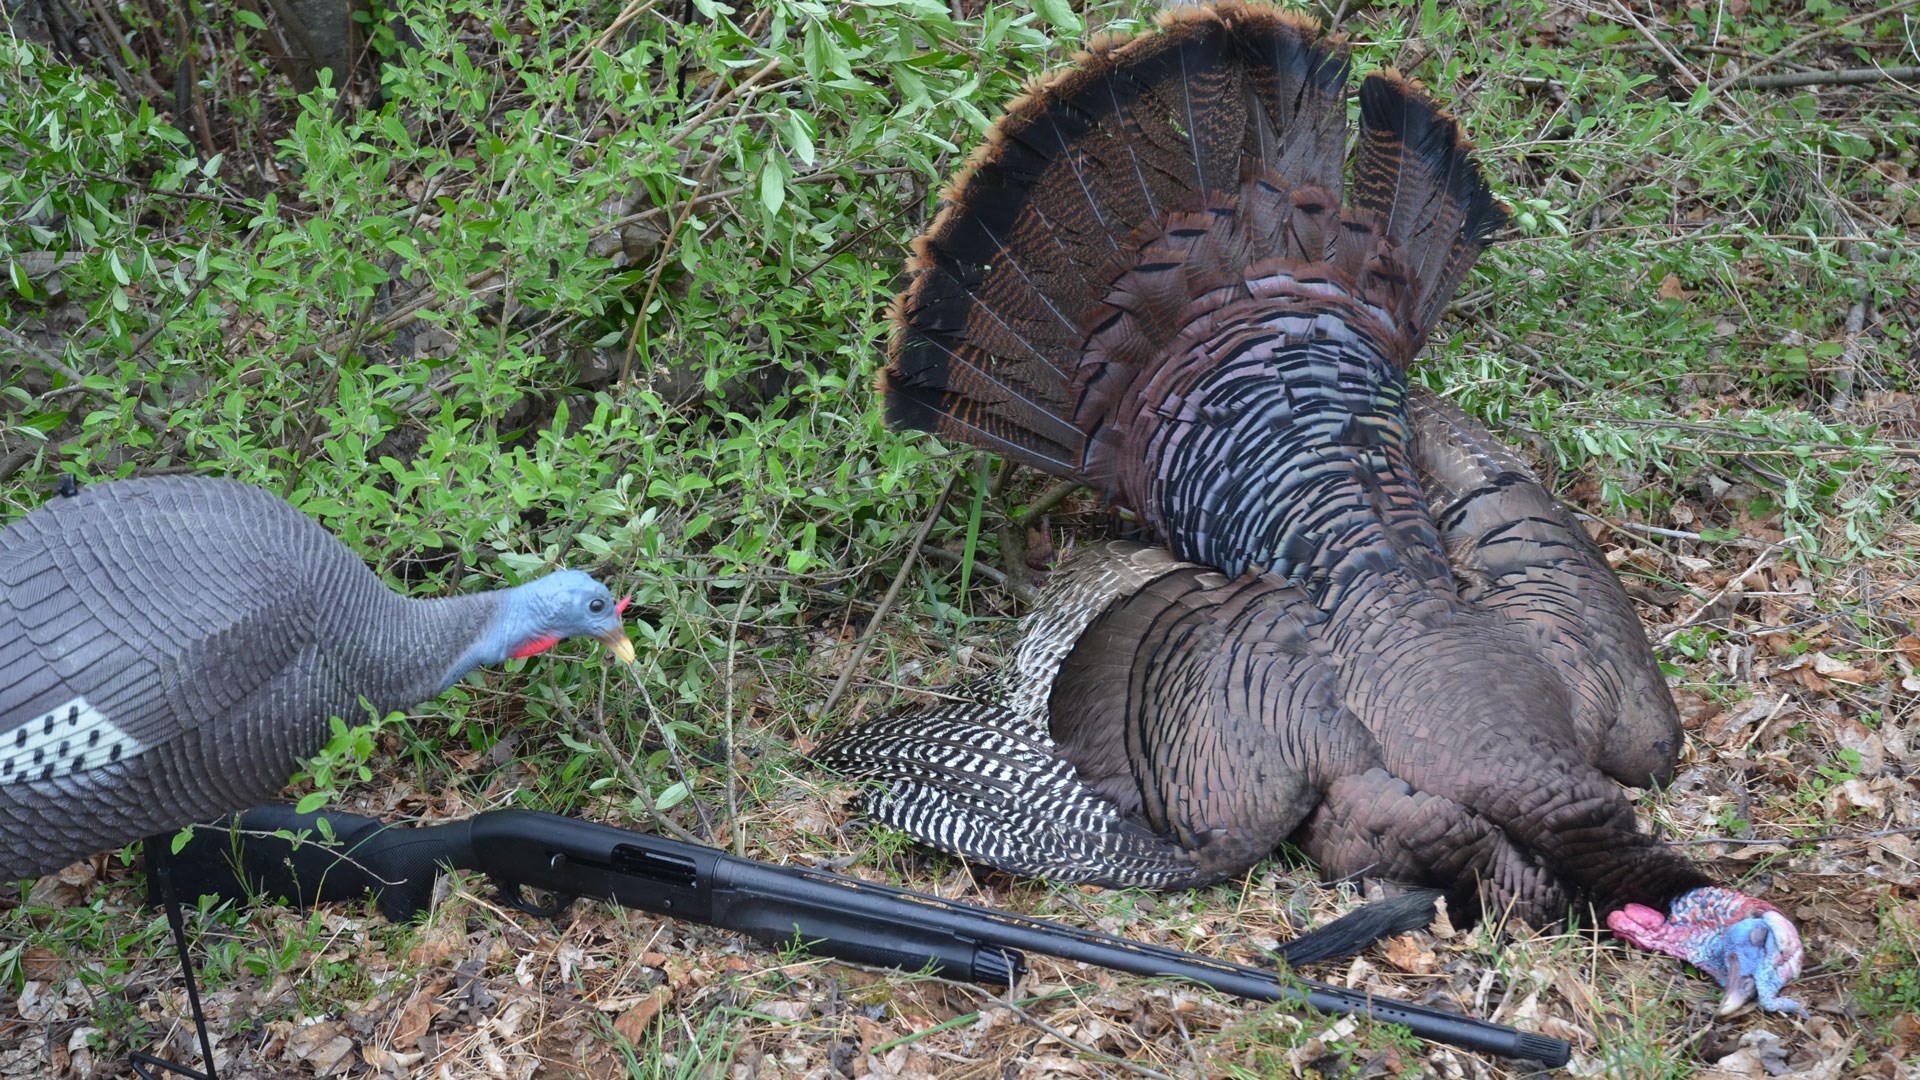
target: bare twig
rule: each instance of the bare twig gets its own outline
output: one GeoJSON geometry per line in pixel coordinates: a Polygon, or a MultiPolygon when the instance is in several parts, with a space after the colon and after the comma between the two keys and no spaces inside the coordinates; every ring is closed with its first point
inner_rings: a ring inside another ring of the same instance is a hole
{"type": "MultiPolygon", "coordinates": [[[[654,266],[641,301],[635,310],[633,330],[629,335],[624,353],[619,383],[623,387],[630,385],[631,369],[639,337],[648,320],[648,313],[665,270],[671,260],[669,256],[693,211],[695,199],[690,197],[682,205],[681,210],[663,238],[659,249],[654,256],[654,266]]],[[[719,155],[710,156],[693,184],[691,195],[697,197],[700,189],[710,181],[719,161],[719,155]]]]}
{"type": "Polygon", "coordinates": [[[1853,406],[1853,383],[1860,372],[1860,332],[1866,331],[1866,305],[1872,298],[1864,281],[1855,282],[1855,291],[1860,296],[1847,311],[1847,322],[1841,334],[1841,347],[1839,351],[1839,364],[1834,372],[1834,391],[1825,406],[1837,413],[1844,413],[1853,406]]]}
{"type": "MultiPolygon", "coordinates": [[[[1023,602],[1031,604],[1037,599],[1038,593],[1031,585],[1012,581],[1008,574],[998,568],[976,559],[972,571],[993,583],[1011,592],[1023,602]]],[[[935,545],[922,547],[922,554],[957,566],[962,564],[965,558],[963,554],[935,545]]]]}
{"type": "Polygon", "coordinates": [[[780,62],[777,58],[769,61],[746,79],[719,95],[698,115],[680,127],[679,131],[648,157],[648,161],[657,160],[661,153],[668,149],[678,149],[688,138],[733,101],[762,81],[779,70],[780,62]]]}
{"type": "Polygon", "coordinates": [[[1920,66],[1893,67],[1796,72],[1756,76],[1741,75],[1732,77],[1730,85],[1747,88],[1762,89],[1823,85],[1856,85],[1886,81],[1903,82],[1920,78],[1920,66]]]}
{"type": "Polygon", "coordinates": [[[1016,523],[1022,529],[1029,528],[1036,524],[1043,515],[1053,510],[1069,496],[1083,486],[1080,481],[1070,479],[1057,482],[1044,491],[1028,505],[1016,523]]]}
{"type": "Polygon", "coordinates": [[[734,764],[735,756],[735,676],[738,629],[743,618],[749,591],[744,582],[728,630],[724,698],[724,745],[727,824],[732,837],[735,856],[745,857],[745,831],[740,828],[734,764]]]}
{"type": "Polygon", "coordinates": [[[1633,427],[1677,430],[1766,446],[1787,448],[1786,452],[1798,457],[1809,451],[1856,453],[1871,451],[1900,456],[1920,456],[1920,448],[1892,445],[1854,446],[1826,443],[1807,443],[1785,437],[1772,437],[1734,431],[1704,423],[1676,420],[1640,419],[1588,412],[1581,410],[1569,410],[1561,415],[1568,419],[1633,427]]]}
{"type": "Polygon", "coordinates": [[[1765,565],[1784,545],[1776,543],[1767,545],[1745,570],[1731,580],[1689,616],[1662,636],[1658,644],[1663,647],[1670,644],[1680,633],[1711,615],[1717,604],[1730,593],[1740,587],[1748,577],[1765,565]]]}
{"type": "MultiPolygon", "coordinates": [[[[1172,1076],[1125,1058],[1102,1051],[1070,1035],[1033,1015],[1029,1010],[1013,1000],[1011,993],[1001,993],[978,985],[937,976],[925,976],[926,980],[956,988],[985,1000],[980,1011],[993,1007],[1005,1008],[1022,1023],[1039,1031],[1078,1053],[1095,1059],[1133,1075],[1159,1080],[1173,1080],[1172,1076]]],[[[888,969],[871,969],[892,974],[896,973],[888,969]]]]}
{"type": "Polygon", "coordinates": [[[1770,544],[1742,536],[1723,540],[1710,538],[1701,533],[1656,526],[1636,522],[1612,519],[1577,512],[1582,519],[1598,523],[1604,527],[1616,530],[1703,543],[1719,543],[1758,549],[1787,546],[1783,544],[1770,544]]]}
{"type": "Polygon", "coordinates": [[[667,750],[675,771],[688,786],[689,796],[688,800],[693,807],[707,838],[701,842],[711,844],[716,834],[712,823],[703,804],[692,796],[692,778],[695,774],[682,756],[678,739],[668,727],[653,700],[645,681],[636,677],[635,681],[647,710],[649,718],[667,750]]]}
{"type": "Polygon", "coordinates": [[[47,444],[28,441],[0,457],[0,482],[7,480],[37,454],[41,447],[47,444]]]}
{"type": "Polygon", "coordinates": [[[1899,0],[1899,2],[1861,14],[1834,24],[1813,30],[1793,40],[1776,52],[1741,71],[1712,85],[1712,91],[1716,94],[1743,80],[1751,80],[1760,72],[1794,56],[1808,44],[1861,23],[1887,17],[1920,6],[1920,0],[1899,0]]]}
{"type": "Polygon", "coordinates": [[[604,702],[608,673],[603,669],[600,692],[596,699],[591,721],[572,713],[563,705],[559,707],[576,729],[586,733],[599,749],[612,763],[645,806],[656,828],[688,843],[700,844],[704,843],[700,838],[666,817],[657,808],[643,781],[633,767],[628,756],[613,744],[605,729],[604,720],[604,702]]]}
{"type": "MultiPolygon", "coordinates": [[[[109,405],[117,404],[117,398],[113,393],[86,385],[83,376],[57,356],[7,327],[0,325],[0,341],[27,354],[35,360],[59,374],[80,392],[109,405]]],[[[165,435],[165,426],[145,414],[135,401],[132,410],[135,419],[155,435],[165,435]]]]}
{"type": "MultiPolygon", "coordinates": [[[[403,307],[390,312],[364,335],[365,340],[376,340],[414,323],[426,312],[438,309],[449,298],[423,288],[403,307]]],[[[605,231],[616,231],[627,226],[649,221],[682,208],[695,209],[742,194],[748,188],[743,185],[706,193],[680,203],[654,207],[613,220],[605,226],[605,231]]],[[[793,186],[840,176],[842,171],[855,175],[876,176],[916,172],[915,166],[901,165],[875,168],[824,169],[789,180],[793,186]]],[[[290,362],[303,363],[322,352],[337,352],[342,343],[352,338],[352,331],[342,331],[296,349],[289,356],[290,362]]],[[[464,282],[469,294],[480,292],[484,287],[493,292],[505,287],[500,268],[491,268],[471,274],[464,282]]],[[[252,383],[262,378],[258,373],[250,373],[252,383]]],[[[248,376],[242,375],[243,384],[248,382],[248,376]]]]}
{"type": "Polygon", "coordinates": [[[960,475],[956,472],[947,482],[931,511],[921,524],[904,557],[902,565],[882,600],[870,618],[869,624],[819,712],[822,717],[830,713],[843,695],[911,572],[931,530],[943,512],[960,475]]]}
{"type": "Polygon", "coordinates": [[[578,67],[590,61],[593,54],[605,48],[610,41],[631,21],[648,12],[654,7],[656,0],[631,0],[598,36],[578,53],[570,64],[570,68],[578,67]]]}
{"type": "Polygon", "coordinates": [[[1712,837],[1668,841],[1670,846],[1700,846],[1716,844],[1755,846],[1764,845],[1792,846],[1796,845],[1868,840],[1895,836],[1920,835],[1920,827],[1906,827],[1864,832],[1836,832],[1807,837],[1766,838],[1712,837]]]}

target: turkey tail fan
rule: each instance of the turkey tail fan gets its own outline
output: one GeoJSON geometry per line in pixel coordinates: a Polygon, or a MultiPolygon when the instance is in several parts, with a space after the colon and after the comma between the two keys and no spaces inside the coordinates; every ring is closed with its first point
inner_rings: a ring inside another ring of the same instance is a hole
{"type": "MultiPolygon", "coordinates": [[[[1411,282],[1410,335],[1416,352],[1473,263],[1509,218],[1507,208],[1495,199],[1456,120],[1415,83],[1390,70],[1369,75],[1361,84],[1361,126],[1346,218],[1381,229],[1398,250],[1398,259],[1411,282]]],[[[1374,253],[1366,248],[1349,250],[1345,259],[1350,267],[1374,253]]],[[[1371,240],[1366,231],[1355,229],[1349,236],[1371,240]]]]}
{"type": "MultiPolygon", "coordinates": [[[[1145,248],[1175,217],[1231,209],[1243,183],[1264,176],[1270,198],[1318,185],[1337,206],[1344,156],[1346,59],[1310,20],[1262,6],[1229,3],[1166,12],[1156,33],[1093,44],[1074,67],[1037,82],[1009,108],[944,197],[946,205],[915,246],[912,282],[892,310],[896,329],[882,383],[890,425],[955,437],[1056,474],[1076,474],[1095,416],[1085,416],[1075,379],[1089,325],[1117,278],[1143,261],[1145,248]]],[[[1220,247],[1230,271],[1273,252],[1244,243],[1220,247]]]]}

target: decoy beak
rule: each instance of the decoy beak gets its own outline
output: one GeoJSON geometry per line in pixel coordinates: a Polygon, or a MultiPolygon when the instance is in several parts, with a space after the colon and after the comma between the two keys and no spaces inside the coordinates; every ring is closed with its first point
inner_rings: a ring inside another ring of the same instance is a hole
{"type": "Polygon", "coordinates": [[[629,666],[637,661],[636,649],[622,628],[616,628],[603,635],[599,635],[599,639],[610,648],[614,655],[629,666]]]}

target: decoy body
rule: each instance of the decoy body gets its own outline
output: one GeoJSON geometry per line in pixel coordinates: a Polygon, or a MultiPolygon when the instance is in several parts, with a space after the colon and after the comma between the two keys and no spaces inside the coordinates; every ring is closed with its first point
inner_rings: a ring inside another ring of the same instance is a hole
{"type": "Polygon", "coordinates": [[[242,483],[196,476],[103,482],[47,504],[0,532],[0,881],[33,876],[146,836],[253,806],[281,789],[299,761],[324,746],[331,716],[357,717],[367,704],[383,713],[434,698],[477,667],[540,652],[570,637],[595,636],[630,663],[635,652],[620,623],[621,602],[585,573],[564,570],[514,588],[443,599],[412,599],[391,591],[350,549],[284,500],[242,483]]]}
{"type": "Polygon", "coordinates": [[[1727,986],[1726,1007],[1798,1008],[1778,990],[1800,970],[1799,935],[1772,905],[1719,886],[1701,868],[1640,831],[1618,785],[1665,781],[1682,740],[1673,704],[1627,596],[1580,526],[1485,429],[1436,396],[1409,393],[1405,372],[1465,274],[1505,219],[1455,122],[1422,90],[1388,71],[1360,83],[1360,129],[1347,176],[1347,54],[1309,20],[1248,3],[1172,10],[1154,32],[1102,44],[1010,105],[918,244],[883,383],[890,422],[972,443],[1095,487],[1147,525],[1165,547],[1108,543],[1076,556],[1040,598],[1005,669],[951,703],[880,719],[824,746],[824,761],[871,781],[868,813],[931,844],[1015,872],[1111,885],[1190,886],[1239,875],[1285,839],[1300,843],[1329,877],[1360,875],[1445,889],[1470,908],[1556,922],[1574,901],[1592,903],[1623,938],[1692,960],[1727,986]]]}

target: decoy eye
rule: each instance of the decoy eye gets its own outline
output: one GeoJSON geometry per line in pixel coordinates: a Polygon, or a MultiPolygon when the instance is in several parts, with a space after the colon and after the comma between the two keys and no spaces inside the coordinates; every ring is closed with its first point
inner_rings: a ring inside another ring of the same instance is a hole
{"type": "Polygon", "coordinates": [[[589,607],[590,611],[597,614],[602,612],[606,609],[607,603],[604,599],[596,598],[590,602],[589,607]]]}

